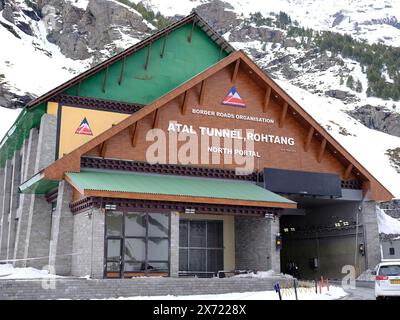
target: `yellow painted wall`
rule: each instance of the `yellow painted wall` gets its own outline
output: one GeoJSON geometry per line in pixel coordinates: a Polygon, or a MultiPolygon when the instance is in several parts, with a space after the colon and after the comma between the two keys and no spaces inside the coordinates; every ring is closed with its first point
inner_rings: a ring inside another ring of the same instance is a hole
{"type": "MultiPolygon", "coordinates": [[[[88,109],[68,106],[60,106],[61,110],[61,118],[59,144],[59,159],[65,154],[69,153],[83,144],[89,141],[106,130],[128,117],[130,115],[112,112],[88,109]],[[75,133],[85,116],[94,135],[84,135],[75,133]]],[[[54,112],[54,105],[48,106],[48,112],[54,112]]]]}
{"type": "Polygon", "coordinates": [[[185,214],[181,213],[179,216],[180,219],[191,220],[223,220],[223,233],[224,255],[224,270],[235,270],[235,236],[234,217],[232,216],[213,215],[197,214],[185,214]]]}
{"type": "Polygon", "coordinates": [[[57,116],[58,108],[58,102],[50,102],[50,100],[47,104],[47,113],[53,115],[57,116]]]}

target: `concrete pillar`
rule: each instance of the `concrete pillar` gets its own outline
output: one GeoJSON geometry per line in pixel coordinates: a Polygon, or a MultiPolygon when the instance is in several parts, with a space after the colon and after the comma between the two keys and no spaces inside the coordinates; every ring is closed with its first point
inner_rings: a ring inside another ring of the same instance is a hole
{"type": "Polygon", "coordinates": [[[7,246],[7,259],[12,260],[14,255],[15,237],[17,229],[17,222],[18,224],[17,215],[17,211],[19,204],[20,196],[18,192],[18,188],[21,182],[21,151],[15,151],[12,161],[13,170],[11,180],[12,185],[11,186],[10,209],[9,218],[7,246]]]}
{"type": "Polygon", "coordinates": [[[102,209],[98,208],[94,208],[84,212],[74,215],[73,242],[72,271],[72,275],[77,276],[84,276],[89,275],[93,278],[103,278],[104,270],[104,243],[105,221],[105,215],[102,209]]]}
{"type": "Polygon", "coordinates": [[[170,221],[170,276],[172,277],[178,277],[179,275],[179,212],[171,212],[170,221]]]}
{"type": "Polygon", "coordinates": [[[362,203],[361,219],[364,229],[364,242],[366,258],[366,269],[372,269],[380,262],[381,258],[380,250],[379,233],[377,220],[376,205],[376,201],[366,201],[362,203]]]}
{"type": "Polygon", "coordinates": [[[50,244],[49,259],[50,270],[54,271],[58,275],[71,275],[72,254],[73,230],[73,216],[70,210],[69,205],[72,199],[72,190],[68,183],[62,181],[59,185],[58,189],[57,204],[56,209],[53,213],[52,222],[52,232],[50,244]]]}
{"type": "MultiPolygon", "coordinates": [[[[20,206],[17,214],[18,216],[18,224],[16,237],[14,254],[15,266],[20,267],[26,264],[19,259],[24,259],[24,254],[26,243],[27,237],[26,239],[28,225],[29,213],[30,205],[34,195],[30,194],[21,194],[20,199],[20,206]]],[[[32,128],[30,132],[29,140],[26,140],[27,143],[24,156],[23,176],[22,180],[23,182],[27,180],[34,175],[35,166],[36,162],[37,146],[38,142],[38,129],[32,128]]]]}
{"type": "MultiPolygon", "coordinates": [[[[29,208],[29,212],[27,228],[27,234],[25,246],[24,257],[27,260],[25,265],[40,268],[47,266],[49,259],[49,255],[51,219],[51,205],[46,200],[44,196],[38,195],[32,195],[31,202],[29,208]],[[39,257],[41,259],[35,259],[39,257]]],[[[53,163],[55,158],[56,138],[57,119],[55,115],[44,114],[41,119],[34,172],[36,173],[53,163]]]]}
{"type": "Polygon", "coordinates": [[[276,249],[275,242],[276,235],[279,231],[279,219],[277,218],[273,219],[248,217],[235,217],[235,251],[236,269],[242,269],[262,271],[273,270],[276,272],[280,272],[280,251],[276,249]]]}
{"type": "Polygon", "coordinates": [[[3,188],[4,192],[0,196],[3,197],[1,210],[0,215],[1,215],[0,220],[0,260],[7,260],[7,249],[9,222],[10,202],[12,182],[11,183],[12,173],[12,160],[7,160],[5,165],[4,172],[4,177],[2,190],[3,188]]]}

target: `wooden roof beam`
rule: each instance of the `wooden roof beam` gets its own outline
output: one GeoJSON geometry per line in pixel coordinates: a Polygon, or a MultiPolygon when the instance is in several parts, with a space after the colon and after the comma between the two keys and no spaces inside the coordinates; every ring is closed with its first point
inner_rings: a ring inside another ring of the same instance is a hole
{"type": "Polygon", "coordinates": [[[190,44],[191,43],[193,32],[195,25],[196,22],[194,18],[193,21],[189,36],[188,35],[187,40],[190,44]]]}
{"type": "Polygon", "coordinates": [[[107,140],[105,141],[101,144],[100,151],[100,156],[103,158],[105,158],[107,147],[107,140]]]}
{"type": "Polygon", "coordinates": [[[121,85],[123,77],[123,75],[125,67],[126,57],[124,57],[122,61],[121,69],[119,78],[118,85],[121,85]]]}
{"type": "Polygon", "coordinates": [[[144,67],[146,71],[148,67],[148,66],[151,53],[151,51],[152,43],[150,42],[148,46],[148,49],[146,59],[145,65],[144,67]]]}
{"type": "Polygon", "coordinates": [[[321,143],[317,158],[317,161],[320,163],[321,162],[326,148],[327,140],[324,138],[321,143]]]}
{"type": "Polygon", "coordinates": [[[307,152],[308,152],[309,148],[311,144],[312,138],[314,134],[315,129],[313,128],[315,127],[310,126],[307,136],[304,146],[304,151],[307,152]]]}
{"type": "Polygon", "coordinates": [[[131,128],[132,136],[131,141],[132,147],[135,147],[137,142],[138,131],[139,121],[138,121],[134,123],[131,128]]]}
{"type": "Polygon", "coordinates": [[[283,128],[287,113],[288,109],[288,102],[285,101],[283,107],[281,115],[279,121],[279,128],[283,128]]]}
{"type": "Polygon", "coordinates": [[[268,86],[265,93],[263,104],[263,112],[265,113],[267,111],[267,107],[268,107],[270,101],[271,95],[272,90],[270,86],[268,86]]]}
{"type": "Polygon", "coordinates": [[[347,180],[349,178],[354,167],[354,165],[350,163],[347,167],[344,173],[343,178],[345,180],[347,180]]]}
{"type": "Polygon", "coordinates": [[[159,123],[160,109],[156,109],[154,116],[152,128],[154,129],[157,128],[159,123]]]}
{"type": "Polygon", "coordinates": [[[237,59],[235,65],[231,80],[232,83],[235,84],[237,77],[239,69],[240,63],[240,59],[237,59]]]}
{"type": "Polygon", "coordinates": [[[105,70],[105,74],[103,80],[102,88],[102,92],[105,93],[106,91],[106,84],[108,76],[108,72],[109,66],[108,64],[105,70]]]}
{"type": "Polygon", "coordinates": [[[167,39],[169,35],[169,33],[166,33],[165,37],[164,38],[162,48],[160,53],[160,57],[162,58],[164,57],[166,45],[167,39]]]}
{"type": "Polygon", "coordinates": [[[185,91],[184,96],[184,97],[181,109],[181,113],[183,116],[186,112],[188,100],[188,91],[185,91]]]}
{"type": "Polygon", "coordinates": [[[199,105],[203,105],[204,101],[205,91],[206,90],[205,85],[205,81],[204,79],[201,83],[201,86],[199,98],[199,105]]]}

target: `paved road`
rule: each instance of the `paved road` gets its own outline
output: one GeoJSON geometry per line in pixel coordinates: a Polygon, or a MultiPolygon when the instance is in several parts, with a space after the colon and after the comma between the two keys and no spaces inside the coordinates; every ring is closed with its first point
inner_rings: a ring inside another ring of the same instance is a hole
{"type": "Polygon", "coordinates": [[[375,300],[374,289],[372,288],[358,286],[354,289],[348,289],[344,290],[349,294],[339,300],[375,300]]]}

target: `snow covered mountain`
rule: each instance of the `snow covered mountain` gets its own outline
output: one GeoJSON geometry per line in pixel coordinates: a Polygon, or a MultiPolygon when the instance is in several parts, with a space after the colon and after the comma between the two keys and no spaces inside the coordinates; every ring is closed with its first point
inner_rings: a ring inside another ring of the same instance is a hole
{"type": "MultiPolygon", "coordinates": [[[[172,21],[195,10],[201,15],[236,48],[245,50],[257,63],[273,77],[320,123],[398,197],[400,196],[400,103],[396,97],[397,84],[400,78],[396,57],[397,52],[377,44],[400,47],[400,1],[396,0],[263,0],[231,0],[224,2],[217,0],[179,0],[172,2],[161,0],[0,0],[0,107],[18,108],[34,96],[39,96],[89,67],[130,46],[151,34],[166,18],[172,21]],[[372,68],[376,65],[365,63],[362,55],[346,54],[344,50],[334,51],[333,46],[320,35],[322,30],[352,35],[351,50],[355,42],[362,52],[370,49],[373,55],[384,51],[389,62],[380,62],[379,76],[373,83],[372,68]],[[376,97],[387,95],[385,99],[376,97]]],[[[2,117],[0,136],[4,135],[19,111],[0,110],[2,117]]]]}

